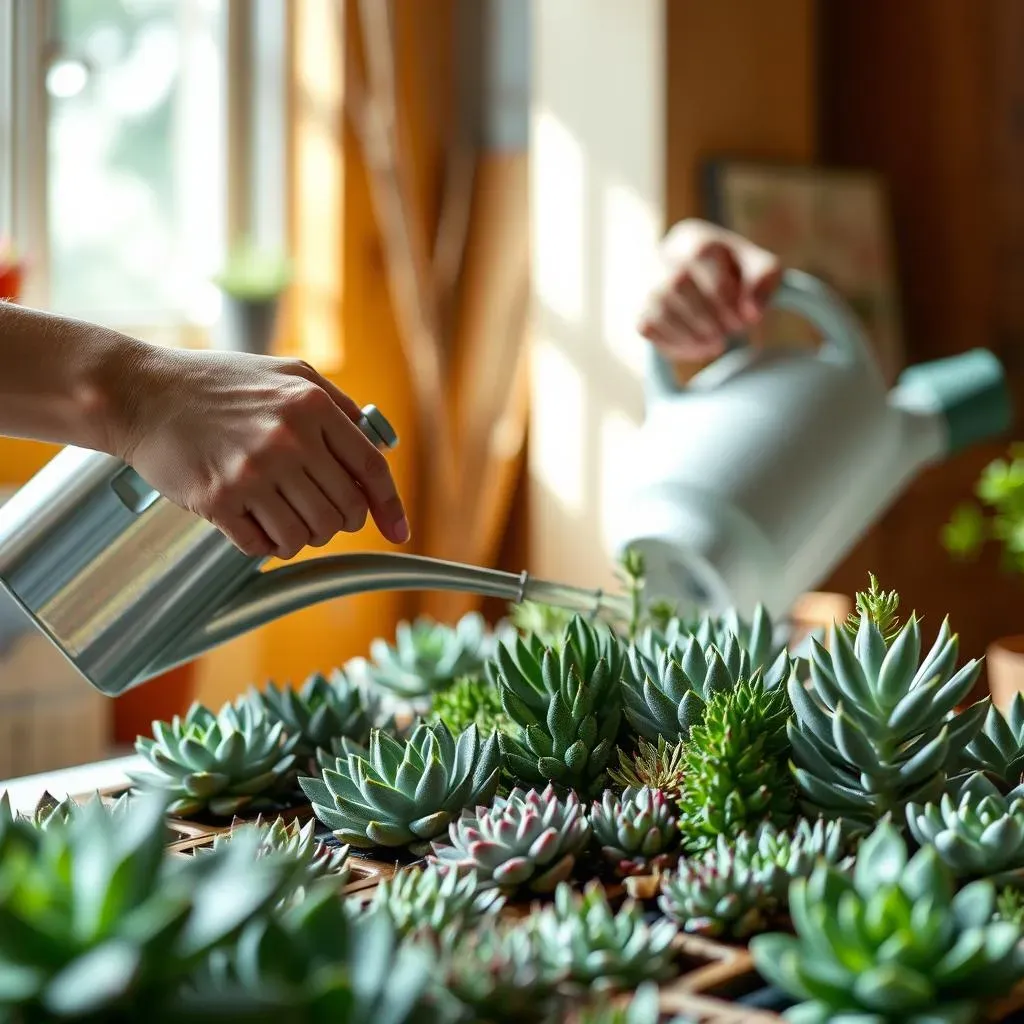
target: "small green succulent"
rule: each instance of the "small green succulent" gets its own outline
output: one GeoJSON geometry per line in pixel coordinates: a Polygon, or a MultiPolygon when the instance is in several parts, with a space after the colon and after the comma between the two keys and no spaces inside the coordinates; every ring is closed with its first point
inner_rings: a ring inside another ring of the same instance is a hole
{"type": "Polygon", "coordinates": [[[993,875],[1024,868],[1024,784],[1005,795],[981,772],[968,776],[953,794],[944,794],[938,804],[930,803],[922,806],[913,802],[907,805],[906,816],[911,834],[920,845],[933,845],[941,859],[959,877],[975,877],[993,875]]]}
{"type": "Polygon", "coordinates": [[[890,812],[901,818],[906,803],[938,800],[945,787],[949,765],[976,736],[990,704],[986,698],[957,715],[954,709],[967,697],[981,668],[973,659],[957,671],[958,641],[944,620],[934,644],[922,661],[920,656],[921,634],[913,613],[890,644],[869,614],[861,613],[856,640],[852,644],[845,628],[833,628],[830,652],[816,642],[812,644],[810,688],[791,679],[789,691],[794,711],[788,729],[793,749],[794,775],[807,813],[840,816],[869,826],[890,812]]]}
{"type": "Polygon", "coordinates": [[[1024,930],[1024,892],[1016,883],[1003,887],[998,893],[994,918],[995,920],[1008,922],[1024,930]]]}
{"type": "Polygon", "coordinates": [[[532,601],[524,601],[518,604],[511,605],[509,617],[511,623],[522,635],[535,637],[541,643],[548,646],[555,646],[561,642],[573,616],[572,612],[562,608],[532,601]]]}
{"type": "Polygon", "coordinates": [[[843,627],[852,644],[856,641],[862,618],[867,617],[878,629],[887,645],[892,643],[899,634],[900,624],[898,612],[901,601],[900,595],[895,590],[886,592],[881,589],[878,579],[873,573],[869,573],[869,590],[856,593],[856,610],[849,615],[843,627]]]}
{"type": "Polygon", "coordinates": [[[982,729],[974,737],[959,760],[958,769],[968,771],[983,771],[1003,788],[1008,790],[1019,786],[1024,779],[1024,695],[1018,693],[1014,697],[1006,713],[994,706],[989,707],[982,729]]]}
{"type": "Polygon", "coordinates": [[[344,740],[345,756],[336,758],[334,768],[325,768],[320,779],[305,777],[298,779],[318,818],[344,843],[360,848],[408,846],[414,853],[425,853],[431,840],[443,834],[462,809],[489,802],[496,792],[500,773],[497,741],[494,734],[482,742],[475,725],[465,729],[456,739],[443,723],[419,723],[404,744],[374,728],[366,749],[344,740]]]}
{"type": "Polygon", "coordinates": [[[659,737],[656,745],[639,738],[636,753],[628,754],[620,748],[617,749],[619,768],[608,770],[609,779],[618,786],[639,788],[644,786],[663,792],[670,800],[677,800],[681,796],[685,774],[685,744],[681,742],[670,746],[663,737],[659,737]]]}
{"type": "Polygon", "coordinates": [[[764,978],[800,1002],[785,1016],[799,1022],[842,1021],[966,1024],[979,1018],[983,1001],[1005,994],[1024,974],[1024,954],[1020,931],[1014,924],[993,921],[995,889],[988,881],[973,882],[956,893],[953,877],[932,846],[926,846],[908,860],[906,845],[893,824],[884,820],[861,845],[852,877],[827,865],[816,868],[809,879],[796,879],[789,888],[789,907],[796,935],[771,934],[754,937],[750,945],[757,968],[764,978]]]}
{"type": "Polygon", "coordinates": [[[368,675],[373,683],[406,699],[422,698],[448,688],[460,677],[480,675],[487,660],[493,655],[499,636],[490,631],[482,615],[475,611],[465,614],[453,627],[422,616],[411,624],[405,621],[398,623],[394,645],[381,638],[374,639],[370,647],[371,662],[367,666],[368,675]]]}
{"type": "Polygon", "coordinates": [[[498,688],[485,678],[477,676],[466,676],[459,679],[448,689],[434,694],[428,721],[443,721],[453,733],[460,732],[474,723],[483,734],[489,734],[495,731],[506,731],[511,728],[511,724],[502,707],[498,688]]]}
{"type": "Polygon", "coordinates": [[[629,787],[619,796],[607,789],[601,800],[594,802],[590,816],[591,825],[602,854],[614,867],[617,874],[626,876],[663,870],[676,859],[681,839],[673,804],[662,792],[645,787],[637,789],[629,787]]]}
{"type": "Polygon", "coordinates": [[[507,797],[495,797],[492,806],[463,811],[462,817],[449,825],[449,844],[433,843],[433,860],[439,865],[460,872],[471,872],[485,884],[510,892],[522,889],[537,892],[548,892],[571,875],[577,859],[590,842],[590,824],[578,798],[571,792],[562,800],[550,784],[544,791],[513,789],[507,797]]]}
{"type": "Polygon", "coordinates": [[[170,723],[153,722],[153,738],[139,737],[135,749],[152,767],[130,775],[139,789],[163,789],[171,794],[170,814],[185,817],[205,812],[217,817],[230,817],[245,809],[257,810],[275,806],[286,792],[295,758],[295,739],[284,739],[283,722],[274,722],[244,700],[236,705],[227,702],[217,715],[204,706],[195,702],[184,717],[175,716],[170,723]]]}
{"type": "Polygon", "coordinates": [[[298,690],[289,684],[281,687],[270,681],[262,692],[251,687],[248,697],[272,722],[282,722],[285,737],[295,740],[293,751],[299,760],[313,760],[319,748],[329,747],[332,741],[346,738],[360,744],[365,744],[377,714],[376,704],[340,669],[336,669],[327,677],[319,673],[311,675],[298,690]]]}
{"type": "Polygon", "coordinates": [[[733,690],[715,695],[708,704],[702,723],[692,729],[685,753],[685,770],[680,805],[680,824],[687,850],[697,853],[714,845],[720,834],[728,838],[752,831],[764,820],[785,825],[794,815],[794,789],[788,766],[789,744],[786,727],[790,706],[786,688],[766,689],[757,674],[751,681],[741,681],[733,690]]]}
{"type": "Polygon", "coordinates": [[[390,879],[382,880],[376,888],[369,908],[370,912],[380,910],[390,917],[398,933],[403,936],[424,928],[439,933],[449,928],[462,928],[473,924],[480,918],[498,913],[504,903],[504,897],[496,890],[482,888],[475,874],[446,871],[436,865],[398,870],[390,879]]]}
{"type": "Polygon", "coordinates": [[[500,647],[488,671],[499,687],[503,709],[517,727],[514,735],[498,734],[504,767],[512,778],[539,788],[548,783],[586,795],[599,788],[614,747],[621,720],[621,681],[625,656],[623,643],[610,629],[590,624],[577,615],[567,628],[564,640],[557,648],[547,647],[534,638],[519,639],[500,647]]]}
{"type": "Polygon", "coordinates": [[[673,967],[673,941],[677,933],[676,925],[664,919],[648,924],[639,905],[627,900],[615,912],[609,903],[604,889],[596,882],[589,882],[581,893],[575,893],[567,882],[555,889],[554,901],[529,917],[523,926],[535,933],[540,959],[554,969],[566,971],[571,981],[598,991],[633,988],[646,980],[661,980],[671,975],[673,967]]]}

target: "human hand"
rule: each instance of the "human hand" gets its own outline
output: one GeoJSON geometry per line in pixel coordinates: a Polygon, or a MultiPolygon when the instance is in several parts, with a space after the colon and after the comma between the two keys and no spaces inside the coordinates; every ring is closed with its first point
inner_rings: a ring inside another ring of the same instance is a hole
{"type": "Polygon", "coordinates": [[[782,276],[782,265],[777,257],[741,236],[705,221],[690,219],[676,224],[669,232],[662,245],[663,278],[652,292],[639,324],[639,332],[670,361],[696,361],[715,357],[724,351],[727,335],[739,333],[759,322],[782,276]]]}
{"type": "Polygon", "coordinates": [[[370,514],[383,536],[397,544],[409,539],[409,526],[387,460],[357,426],[362,413],[357,403],[302,361],[255,355],[150,349],[132,367],[130,414],[113,450],[168,499],[215,524],[246,555],[291,558],[307,545],[323,546],[338,532],[358,532],[370,514]]]}

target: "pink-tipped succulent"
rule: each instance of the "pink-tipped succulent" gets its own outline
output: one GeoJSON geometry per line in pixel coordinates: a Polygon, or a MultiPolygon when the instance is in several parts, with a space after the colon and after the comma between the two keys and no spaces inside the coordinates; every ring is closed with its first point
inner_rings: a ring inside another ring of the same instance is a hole
{"type": "Polygon", "coordinates": [[[620,876],[654,873],[663,870],[674,862],[678,855],[680,832],[672,804],[663,792],[647,787],[627,787],[619,797],[611,790],[605,790],[601,801],[594,801],[590,817],[594,835],[601,845],[602,853],[620,876]]]}
{"type": "Polygon", "coordinates": [[[477,807],[475,811],[464,810],[460,819],[449,826],[449,844],[434,843],[431,860],[440,866],[464,872],[474,872],[484,885],[496,887],[508,892],[523,888],[535,892],[549,892],[572,874],[577,857],[590,842],[590,825],[583,807],[573,792],[561,799],[550,785],[542,791],[514,788],[507,797],[496,797],[490,807],[477,807]]]}

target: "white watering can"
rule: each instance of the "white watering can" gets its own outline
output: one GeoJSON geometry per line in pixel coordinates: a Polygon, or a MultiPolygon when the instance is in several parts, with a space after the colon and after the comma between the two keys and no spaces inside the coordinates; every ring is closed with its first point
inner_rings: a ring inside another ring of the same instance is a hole
{"type": "Polygon", "coordinates": [[[838,296],[814,277],[790,269],[773,298],[773,305],[800,314],[819,330],[823,338],[819,350],[733,348],[681,388],[670,367],[651,347],[647,383],[647,413],[635,458],[624,471],[622,502],[611,509],[606,529],[617,555],[630,545],[646,556],[648,596],[674,599],[682,609],[720,611],[732,607],[749,616],[760,601],[773,616],[784,616],[799,596],[817,587],[923,467],[1010,429],[1012,409],[1003,369],[993,353],[982,349],[908,368],[890,392],[862,327],[838,296]]]}

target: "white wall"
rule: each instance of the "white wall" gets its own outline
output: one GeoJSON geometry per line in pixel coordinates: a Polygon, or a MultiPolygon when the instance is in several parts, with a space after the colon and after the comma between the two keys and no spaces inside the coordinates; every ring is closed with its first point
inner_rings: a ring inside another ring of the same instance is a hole
{"type": "Polygon", "coordinates": [[[653,276],[656,247],[665,226],[665,0],[532,0],[532,92],[530,133],[532,262],[534,314],[530,456],[531,571],[539,575],[592,586],[608,585],[614,579],[603,537],[602,513],[607,494],[628,475],[631,438],[642,417],[641,360],[644,342],[634,333],[634,323],[653,276]]]}

